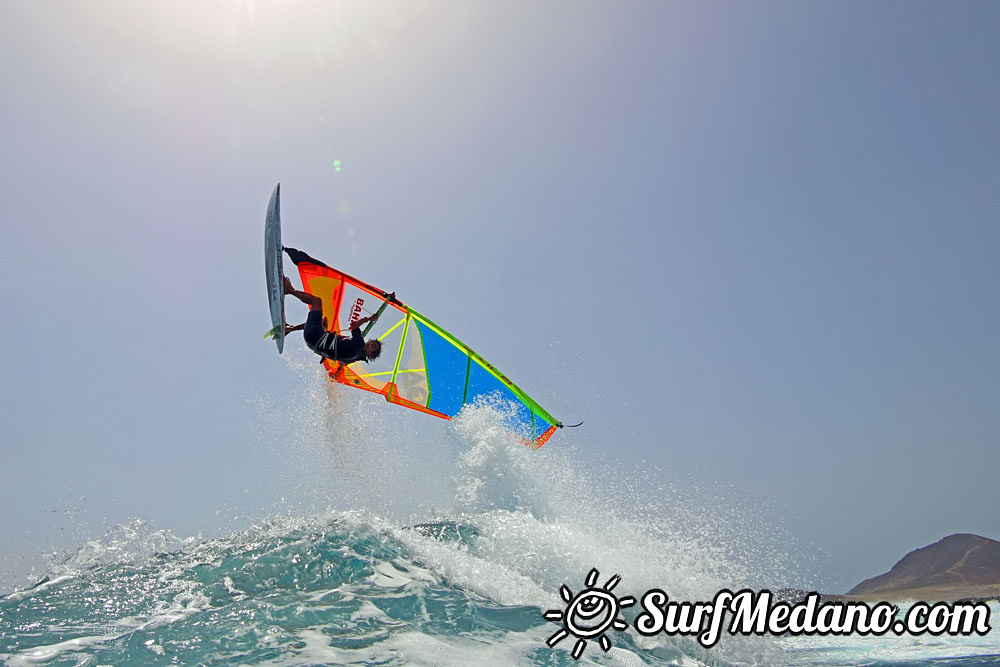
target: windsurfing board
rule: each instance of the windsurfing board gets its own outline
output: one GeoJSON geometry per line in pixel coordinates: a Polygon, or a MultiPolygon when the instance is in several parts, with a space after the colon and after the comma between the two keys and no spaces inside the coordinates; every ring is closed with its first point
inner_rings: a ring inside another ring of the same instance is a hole
{"type": "Polygon", "coordinates": [[[282,249],[280,227],[280,183],[278,183],[273,192],[268,206],[265,223],[265,271],[271,319],[273,328],[269,333],[275,341],[280,355],[283,351],[283,346],[285,335],[285,318],[284,309],[282,249]]]}

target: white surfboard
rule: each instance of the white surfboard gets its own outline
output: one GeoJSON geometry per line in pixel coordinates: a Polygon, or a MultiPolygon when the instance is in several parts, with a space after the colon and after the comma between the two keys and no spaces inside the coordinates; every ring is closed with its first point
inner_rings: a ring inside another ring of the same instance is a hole
{"type": "Polygon", "coordinates": [[[283,346],[285,335],[285,321],[283,291],[283,272],[282,249],[280,227],[280,182],[273,191],[267,210],[265,226],[265,273],[266,277],[273,336],[278,348],[279,354],[283,352],[283,346]]]}

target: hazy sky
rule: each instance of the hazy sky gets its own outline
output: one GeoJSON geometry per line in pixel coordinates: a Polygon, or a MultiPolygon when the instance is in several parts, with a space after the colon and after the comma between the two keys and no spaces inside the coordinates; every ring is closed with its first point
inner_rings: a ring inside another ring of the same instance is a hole
{"type": "MultiPolygon", "coordinates": [[[[282,493],[263,484],[285,450],[262,445],[253,402],[302,384],[262,337],[269,324],[262,271],[262,224],[270,190],[281,180],[284,241],[397,294],[462,337],[564,421],[587,421],[546,444],[721,487],[759,501],[792,535],[821,553],[818,576],[840,591],[882,572],[909,550],[959,531],[1000,538],[996,475],[1000,465],[1000,5],[995,2],[371,2],[46,2],[6,0],[0,4],[1,200],[0,531],[5,575],[45,563],[39,553],[139,515],[182,535],[207,528],[221,512],[282,493]]],[[[387,425],[404,412],[385,405],[387,425]]]]}

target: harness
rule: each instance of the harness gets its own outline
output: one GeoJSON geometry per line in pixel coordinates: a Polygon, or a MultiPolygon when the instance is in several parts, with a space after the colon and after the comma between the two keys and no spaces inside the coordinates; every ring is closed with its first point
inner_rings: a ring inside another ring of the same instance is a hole
{"type": "Polygon", "coordinates": [[[320,355],[320,364],[325,359],[330,359],[346,365],[363,359],[365,355],[363,350],[352,358],[342,359],[337,358],[337,349],[339,344],[340,336],[330,332],[325,332],[317,342],[313,351],[320,355]],[[328,350],[328,341],[330,344],[328,350]]]}

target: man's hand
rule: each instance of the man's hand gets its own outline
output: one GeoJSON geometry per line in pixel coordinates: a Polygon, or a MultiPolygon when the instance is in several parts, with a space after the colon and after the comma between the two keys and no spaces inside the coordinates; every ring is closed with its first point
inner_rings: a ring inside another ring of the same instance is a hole
{"type": "Polygon", "coordinates": [[[374,316],[370,316],[361,318],[355,321],[351,324],[350,329],[358,329],[361,325],[366,323],[374,319],[374,316]]]}

